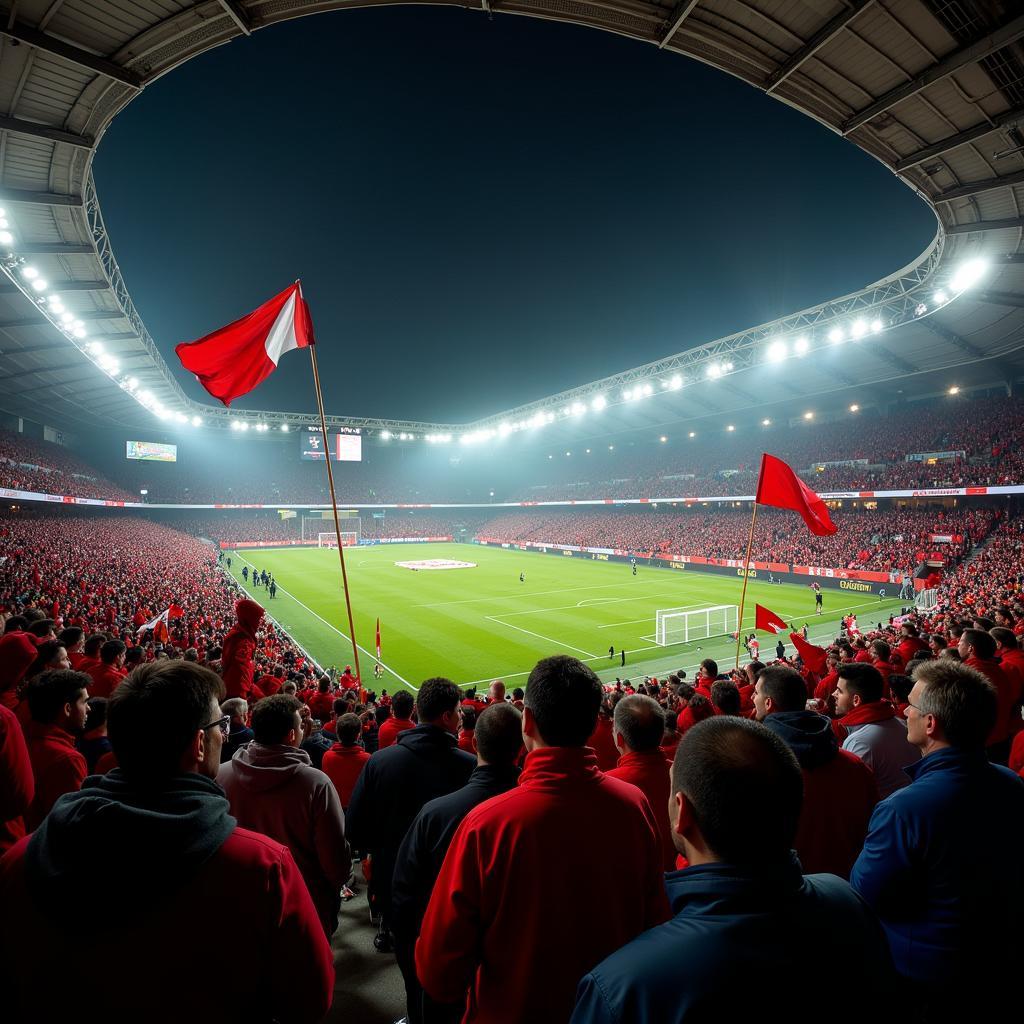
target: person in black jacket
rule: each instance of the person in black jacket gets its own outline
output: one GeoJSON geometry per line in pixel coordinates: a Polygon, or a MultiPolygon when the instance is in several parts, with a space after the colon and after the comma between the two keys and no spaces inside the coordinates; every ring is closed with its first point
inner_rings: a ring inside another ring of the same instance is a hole
{"type": "Polygon", "coordinates": [[[374,943],[379,952],[390,952],[393,948],[390,926],[392,877],[398,850],[412,821],[427,801],[465,786],[476,764],[475,757],[457,747],[463,694],[455,684],[445,678],[433,678],[422,683],[417,696],[419,725],[400,734],[396,743],[373,754],[359,777],[348,808],[346,826],[350,844],[356,849],[369,852],[371,860],[370,904],[380,916],[379,930],[374,943]]]}
{"type": "Polygon", "coordinates": [[[477,764],[465,786],[447,795],[433,799],[424,805],[410,827],[399,849],[392,882],[391,925],[398,963],[406,982],[408,1024],[431,1024],[443,1021],[459,1022],[464,1011],[463,1005],[447,1006],[431,1002],[419,985],[415,974],[414,947],[431,894],[452,838],[463,819],[477,805],[516,786],[520,770],[517,765],[522,746],[521,713],[512,704],[501,702],[487,707],[477,719],[475,733],[477,764]]]}

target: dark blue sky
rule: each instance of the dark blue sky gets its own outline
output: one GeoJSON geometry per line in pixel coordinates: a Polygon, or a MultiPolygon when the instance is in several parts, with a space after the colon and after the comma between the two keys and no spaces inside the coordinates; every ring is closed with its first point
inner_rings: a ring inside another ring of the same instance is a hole
{"type": "MultiPolygon", "coordinates": [[[[879,164],[811,120],[723,73],[614,35],[543,21],[450,9],[394,7],[309,17],[258,32],[193,60],[150,86],[117,118],[99,148],[94,171],[105,219],[127,284],[155,340],[175,368],[174,348],[242,315],[301,276],[316,326],[328,408],[334,413],[458,421],[473,419],[724,335],[858,288],[914,259],[935,233],[932,214],[879,164]]],[[[240,408],[312,409],[307,358],[297,353],[240,408]]],[[[188,392],[206,397],[190,378],[188,392]]]]}

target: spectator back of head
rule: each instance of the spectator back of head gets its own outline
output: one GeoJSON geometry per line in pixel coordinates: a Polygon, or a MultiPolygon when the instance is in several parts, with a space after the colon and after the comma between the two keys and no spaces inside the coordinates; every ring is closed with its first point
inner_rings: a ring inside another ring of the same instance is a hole
{"type": "Polygon", "coordinates": [[[712,684],[711,690],[713,703],[720,714],[738,716],[741,712],[741,697],[737,686],[732,681],[720,680],[712,684]]]}
{"type": "MultiPolygon", "coordinates": [[[[434,722],[442,716],[455,710],[463,698],[459,688],[451,681],[441,676],[426,680],[420,687],[416,699],[419,720],[421,724],[434,722]]],[[[400,694],[396,694],[392,705],[397,705],[400,694]]]]}
{"type": "Polygon", "coordinates": [[[503,701],[486,708],[476,720],[475,740],[478,756],[486,764],[500,766],[510,766],[516,762],[522,747],[522,717],[520,711],[511,704],[503,701]]]}
{"type": "Polygon", "coordinates": [[[170,660],[150,663],[136,669],[113,693],[108,703],[108,735],[120,768],[130,778],[159,780],[181,772],[182,759],[194,741],[196,733],[209,724],[212,704],[218,706],[224,695],[224,684],[220,677],[210,669],[191,663],[170,660]]]}
{"type": "Polygon", "coordinates": [[[927,662],[915,671],[914,682],[924,686],[918,698],[916,709],[921,716],[933,715],[941,726],[943,737],[950,746],[966,750],[981,751],[995,723],[998,711],[998,701],[995,688],[987,678],[975,669],[948,659],[927,662]]]}
{"type": "Polygon", "coordinates": [[[303,704],[295,697],[284,694],[277,694],[260,699],[254,706],[251,717],[251,726],[256,742],[263,745],[275,745],[285,743],[290,732],[297,727],[298,717],[303,704]]]}
{"type": "Polygon", "coordinates": [[[807,694],[807,685],[796,670],[784,665],[776,665],[764,669],[758,677],[762,695],[772,701],[772,712],[779,713],[802,711],[806,708],[807,694]]]}
{"type": "Polygon", "coordinates": [[[665,726],[665,714],[657,702],[648,696],[638,694],[626,696],[616,704],[613,719],[614,730],[621,736],[627,748],[632,752],[643,753],[657,750],[662,742],[665,726]]]}
{"type": "Polygon", "coordinates": [[[718,716],[699,723],[685,734],[677,749],[672,769],[672,793],[683,793],[692,808],[695,821],[707,846],[724,862],[741,864],[777,863],[788,855],[795,837],[803,798],[803,775],[793,752],[780,738],[759,723],[732,716],[718,716]]]}
{"type": "Polygon", "coordinates": [[[543,741],[550,746],[579,747],[585,745],[595,727],[603,693],[600,681],[592,669],[577,659],[566,655],[557,655],[540,660],[529,675],[525,697],[525,707],[530,711],[543,741]]]}
{"type": "Polygon", "coordinates": [[[396,718],[408,719],[412,711],[415,702],[412,694],[405,691],[400,691],[394,695],[392,702],[392,712],[396,718]]]}
{"type": "Polygon", "coordinates": [[[352,713],[347,713],[338,718],[336,728],[336,733],[341,744],[346,747],[352,747],[356,745],[360,738],[362,730],[362,724],[358,716],[352,713]]]}
{"type": "Polygon", "coordinates": [[[53,723],[58,717],[66,704],[74,704],[83,690],[87,690],[91,680],[87,674],[70,670],[60,669],[45,672],[30,683],[26,694],[30,713],[33,720],[39,723],[53,723]]]}

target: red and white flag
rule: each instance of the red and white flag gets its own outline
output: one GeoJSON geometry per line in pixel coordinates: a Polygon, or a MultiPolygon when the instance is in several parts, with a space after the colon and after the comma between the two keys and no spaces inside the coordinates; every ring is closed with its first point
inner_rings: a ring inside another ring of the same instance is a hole
{"type": "Polygon", "coordinates": [[[381,656],[381,639],[380,620],[378,616],[376,623],[376,657],[379,662],[381,656]]]}
{"type": "Polygon", "coordinates": [[[314,344],[313,329],[308,307],[302,295],[300,282],[296,282],[248,315],[196,341],[177,345],[175,351],[184,367],[195,375],[205,389],[226,406],[254,389],[275,370],[282,355],[289,351],[314,344]]]}
{"type": "Polygon", "coordinates": [[[148,631],[152,631],[154,635],[154,639],[160,642],[165,642],[168,638],[168,624],[170,607],[161,612],[149,621],[139,627],[137,635],[141,636],[148,631]]]}
{"type": "Polygon", "coordinates": [[[755,608],[755,629],[777,634],[789,631],[789,627],[785,621],[775,613],[758,603],[755,608]]]}

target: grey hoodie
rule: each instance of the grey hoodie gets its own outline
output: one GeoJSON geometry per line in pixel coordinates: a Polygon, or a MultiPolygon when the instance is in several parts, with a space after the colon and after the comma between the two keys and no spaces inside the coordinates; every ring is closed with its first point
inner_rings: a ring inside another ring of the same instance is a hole
{"type": "Polygon", "coordinates": [[[312,766],[308,754],[297,748],[284,745],[263,745],[253,740],[236,751],[231,760],[220,766],[217,780],[227,795],[232,813],[241,827],[252,829],[288,846],[303,876],[328,936],[335,930],[341,889],[351,873],[351,854],[345,835],[344,814],[336,791],[328,776],[312,766]]]}

